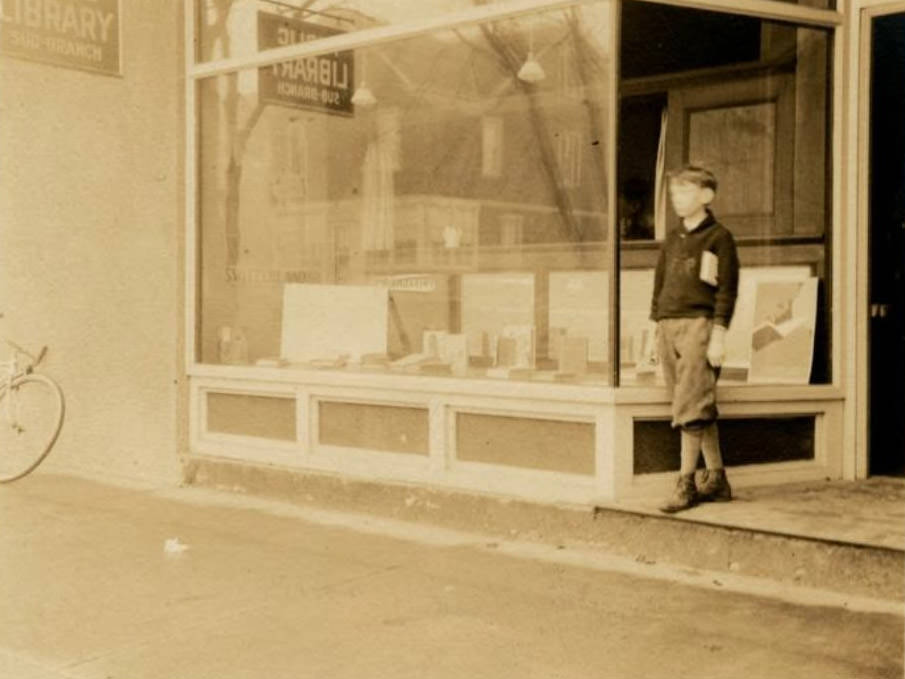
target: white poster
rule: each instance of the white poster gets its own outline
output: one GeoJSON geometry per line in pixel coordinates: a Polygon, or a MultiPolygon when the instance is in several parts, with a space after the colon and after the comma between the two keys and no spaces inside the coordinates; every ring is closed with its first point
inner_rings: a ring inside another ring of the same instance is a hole
{"type": "Polygon", "coordinates": [[[817,278],[809,278],[802,281],[760,281],[757,285],[754,309],[754,323],[751,334],[751,353],[748,382],[804,384],[809,383],[813,354],[817,301],[817,278]]]}
{"type": "Polygon", "coordinates": [[[490,273],[486,274],[467,274],[462,276],[462,328],[468,339],[468,350],[470,356],[480,356],[491,350],[495,343],[491,338],[499,337],[506,325],[533,325],[535,309],[534,290],[534,275],[530,273],[490,273]],[[485,341],[485,336],[492,341],[485,341]]]}
{"type": "Polygon", "coordinates": [[[623,270],[620,281],[620,307],[622,316],[620,337],[621,363],[626,366],[639,363],[648,351],[654,338],[650,336],[650,314],[654,283],[654,269],[623,270]]]}
{"type": "Polygon", "coordinates": [[[572,271],[570,272],[551,272],[549,276],[549,312],[548,323],[550,329],[561,329],[568,336],[587,337],[589,341],[589,360],[603,362],[608,359],[609,285],[609,273],[605,271],[572,271]]]}
{"type": "Polygon", "coordinates": [[[767,267],[743,267],[740,271],[738,294],[734,315],[726,336],[726,356],[723,364],[727,369],[736,368],[748,370],[751,358],[751,336],[755,323],[755,312],[756,296],[758,285],[764,281],[804,281],[811,277],[810,266],[769,266],[767,267]]]}
{"type": "Polygon", "coordinates": [[[314,360],[330,360],[345,356],[354,361],[360,360],[361,355],[370,353],[383,354],[387,353],[388,315],[388,288],[376,286],[328,285],[314,284],[286,284],[284,288],[281,343],[281,357],[294,364],[314,360]]]}

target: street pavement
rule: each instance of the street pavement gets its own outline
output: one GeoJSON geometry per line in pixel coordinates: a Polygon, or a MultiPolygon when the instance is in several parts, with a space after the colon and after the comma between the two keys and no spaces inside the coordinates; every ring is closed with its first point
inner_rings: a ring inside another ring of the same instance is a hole
{"type": "Polygon", "coordinates": [[[0,490],[0,679],[231,679],[368,678],[671,679],[686,677],[884,679],[903,676],[903,615],[866,606],[844,607],[830,597],[807,597],[765,585],[747,590],[731,578],[586,554],[570,545],[521,543],[429,526],[280,503],[206,489],[110,485],[39,472],[0,490]]]}

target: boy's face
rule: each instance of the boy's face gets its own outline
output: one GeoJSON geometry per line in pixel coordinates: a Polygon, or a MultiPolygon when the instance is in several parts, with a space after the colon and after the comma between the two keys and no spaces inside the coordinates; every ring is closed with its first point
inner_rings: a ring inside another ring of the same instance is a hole
{"type": "Polygon", "coordinates": [[[684,218],[696,214],[712,202],[714,195],[712,189],[704,187],[692,182],[674,179],[669,182],[669,192],[672,204],[678,216],[684,218]]]}

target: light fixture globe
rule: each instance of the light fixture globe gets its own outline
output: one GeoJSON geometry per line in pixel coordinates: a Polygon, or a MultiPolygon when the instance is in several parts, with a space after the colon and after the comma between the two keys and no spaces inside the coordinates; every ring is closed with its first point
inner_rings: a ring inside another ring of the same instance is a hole
{"type": "Polygon", "coordinates": [[[530,83],[535,83],[543,80],[546,76],[545,72],[540,64],[535,58],[533,53],[529,52],[528,57],[517,73],[517,77],[521,80],[530,83]]]}
{"type": "Polygon", "coordinates": [[[377,104],[377,99],[364,81],[355,91],[351,99],[351,103],[357,107],[370,108],[377,104]]]}

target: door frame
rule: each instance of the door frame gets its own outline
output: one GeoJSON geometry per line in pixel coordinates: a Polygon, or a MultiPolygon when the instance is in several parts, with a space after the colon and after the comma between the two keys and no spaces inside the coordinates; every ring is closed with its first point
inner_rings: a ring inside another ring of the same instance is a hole
{"type": "Polygon", "coordinates": [[[867,478],[869,471],[869,424],[870,374],[869,351],[870,329],[868,289],[869,291],[869,216],[870,104],[872,60],[872,30],[874,18],[905,12],[905,0],[855,0],[851,5],[850,19],[854,21],[849,36],[849,53],[854,60],[851,71],[855,84],[849,98],[850,132],[848,147],[851,157],[858,161],[849,167],[847,178],[856,189],[857,200],[850,205],[848,222],[856,227],[850,231],[848,240],[853,257],[846,262],[848,271],[854,273],[854,293],[845,305],[849,318],[855,318],[849,339],[855,350],[848,353],[847,380],[847,400],[854,405],[846,419],[847,429],[852,433],[846,438],[855,454],[844,456],[844,477],[851,479],[867,478]]]}

